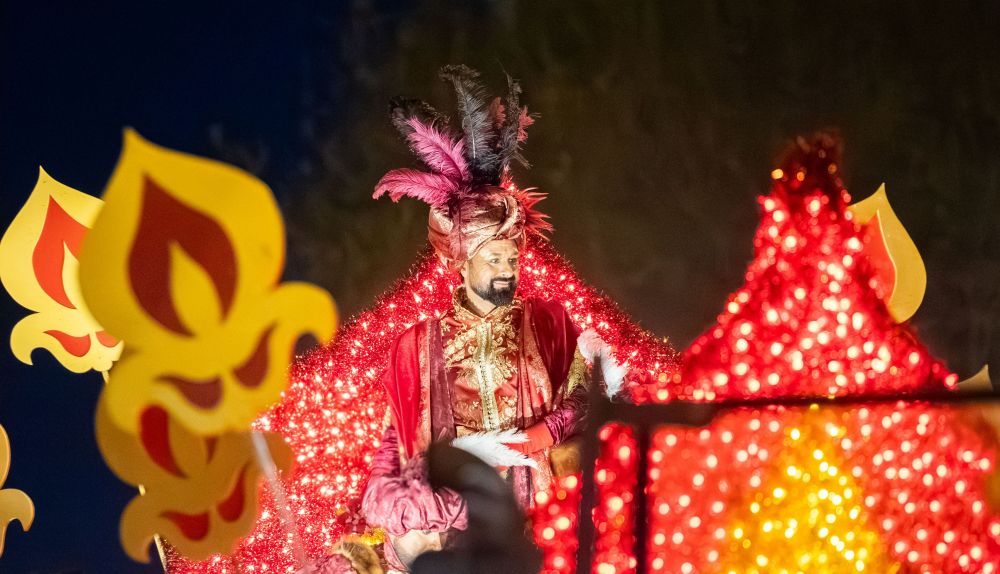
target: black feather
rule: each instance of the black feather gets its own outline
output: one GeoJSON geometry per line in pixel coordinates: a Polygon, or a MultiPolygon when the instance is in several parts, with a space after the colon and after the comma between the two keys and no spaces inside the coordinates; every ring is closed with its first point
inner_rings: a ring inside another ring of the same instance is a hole
{"type": "Polygon", "coordinates": [[[427,103],[421,100],[399,97],[390,99],[389,111],[391,120],[396,129],[406,138],[413,131],[412,127],[406,122],[415,117],[425,124],[434,124],[440,129],[450,133],[448,126],[448,118],[440,113],[427,103]]]}
{"type": "Polygon", "coordinates": [[[501,172],[500,156],[496,148],[497,135],[493,128],[487,103],[484,98],[484,89],[477,80],[479,73],[463,65],[450,65],[442,68],[439,74],[441,79],[452,84],[456,94],[458,110],[461,118],[462,129],[465,136],[465,155],[470,167],[474,184],[479,183],[499,185],[501,172]]]}
{"type": "Polygon", "coordinates": [[[508,92],[505,104],[505,113],[504,122],[501,128],[498,149],[500,156],[500,172],[502,173],[509,168],[511,162],[515,161],[526,167],[531,167],[520,152],[519,134],[521,110],[519,99],[521,88],[519,82],[507,75],[508,92]]]}

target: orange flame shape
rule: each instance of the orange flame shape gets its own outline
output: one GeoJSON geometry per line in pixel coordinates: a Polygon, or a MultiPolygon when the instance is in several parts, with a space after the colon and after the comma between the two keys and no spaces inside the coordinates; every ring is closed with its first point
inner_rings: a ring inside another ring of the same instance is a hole
{"type": "Polygon", "coordinates": [[[68,370],[79,373],[89,370],[107,371],[123,350],[120,342],[102,331],[100,326],[87,310],[80,295],[77,273],[77,261],[83,241],[102,204],[100,200],[61,184],[40,168],[39,178],[32,193],[0,241],[0,276],[6,289],[18,303],[34,312],[15,325],[11,335],[11,346],[16,358],[27,364],[32,364],[31,353],[36,349],[45,348],[68,370]]]}
{"type": "Polygon", "coordinates": [[[285,372],[298,336],[309,333],[324,341],[333,335],[336,312],[328,293],[309,284],[278,284],[284,265],[284,227],[270,189],[257,179],[231,166],[158,147],[127,130],[122,155],[105,193],[105,206],[84,243],[80,260],[81,288],[89,308],[109,332],[129,342],[129,351],[112,372],[106,391],[109,412],[116,425],[130,433],[139,433],[140,412],[157,404],[193,432],[208,435],[246,428],[260,412],[278,399],[285,384],[285,372]]]}
{"type": "Polygon", "coordinates": [[[865,234],[865,251],[875,271],[879,293],[896,323],[907,321],[917,310],[921,304],[926,290],[926,270],[919,252],[903,225],[894,212],[889,202],[883,183],[873,195],[850,206],[849,210],[853,213],[858,223],[863,226],[865,234]]]}
{"type": "MultiPolygon", "coordinates": [[[[6,530],[10,522],[17,520],[21,525],[24,531],[28,531],[32,525],[35,513],[34,506],[31,500],[24,492],[14,489],[0,489],[0,557],[2,556],[5,544],[6,530]]],[[[0,426],[0,488],[4,485],[10,467],[11,457],[10,443],[4,427],[0,426]]]]}
{"type": "MultiPolygon", "coordinates": [[[[187,430],[158,406],[149,407],[140,414],[139,434],[134,435],[117,428],[109,418],[106,401],[103,396],[97,409],[96,428],[99,447],[112,470],[125,481],[140,488],[143,493],[129,503],[122,516],[120,526],[121,543],[127,554],[136,561],[148,562],[148,549],[158,533],[182,554],[194,560],[206,559],[213,554],[230,552],[235,541],[249,534],[258,516],[258,484],[260,472],[255,460],[250,431],[224,433],[219,436],[199,436],[187,430]]],[[[277,434],[267,434],[266,439],[279,470],[286,471],[291,467],[292,455],[290,447],[277,434]]]]}

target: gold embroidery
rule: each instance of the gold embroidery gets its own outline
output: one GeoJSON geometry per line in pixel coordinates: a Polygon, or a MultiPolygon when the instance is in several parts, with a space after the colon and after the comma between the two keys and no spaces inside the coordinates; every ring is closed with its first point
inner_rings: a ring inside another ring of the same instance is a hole
{"type": "Polygon", "coordinates": [[[510,428],[514,426],[517,412],[516,408],[517,404],[517,397],[504,395],[500,397],[500,417],[501,421],[500,428],[505,429],[510,428]]]}
{"type": "Polygon", "coordinates": [[[483,430],[498,430],[513,420],[513,409],[505,408],[502,414],[497,403],[496,391],[515,374],[516,367],[510,358],[516,356],[518,351],[517,332],[513,323],[516,310],[521,309],[521,302],[518,298],[510,305],[499,307],[485,317],[480,318],[466,308],[464,289],[457,289],[453,299],[456,318],[462,321],[463,326],[459,327],[446,346],[444,352],[447,367],[460,367],[460,377],[476,381],[482,406],[483,430]]]}
{"type": "MultiPolygon", "coordinates": [[[[417,424],[417,434],[415,442],[418,453],[429,447],[431,439],[430,411],[431,407],[430,388],[429,382],[431,378],[429,362],[429,349],[430,335],[425,329],[423,335],[418,341],[418,364],[421,380],[420,391],[419,416],[417,424]]],[[[427,322],[427,328],[433,327],[433,322],[427,322]]]]}
{"type": "Polygon", "coordinates": [[[491,324],[484,322],[476,326],[476,350],[470,362],[475,374],[478,384],[480,396],[483,406],[483,425],[486,431],[499,429],[499,415],[495,397],[495,392],[499,383],[502,379],[495,377],[496,358],[492,343],[491,324]]]}
{"type": "Polygon", "coordinates": [[[476,354],[482,352],[480,348],[485,344],[496,358],[494,362],[497,380],[505,380],[513,374],[515,368],[507,353],[516,352],[518,348],[515,330],[510,322],[500,322],[483,320],[459,331],[445,347],[444,354],[447,367],[461,366],[463,370],[463,375],[470,375],[475,367],[472,361],[476,354]]]}
{"type": "Polygon", "coordinates": [[[582,384],[585,388],[589,388],[589,381],[587,375],[587,367],[586,362],[579,349],[577,349],[574,354],[574,358],[571,364],[567,378],[566,391],[567,394],[573,391],[575,387],[582,384]]]}

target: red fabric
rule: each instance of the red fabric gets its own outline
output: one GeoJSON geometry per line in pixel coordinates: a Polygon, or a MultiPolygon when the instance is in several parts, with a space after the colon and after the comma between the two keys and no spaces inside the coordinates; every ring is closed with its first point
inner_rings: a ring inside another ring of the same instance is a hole
{"type": "Polygon", "coordinates": [[[553,439],[553,444],[558,445],[584,429],[587,406],[587,390],[585,386],[579,385],[558,404],[556,408],[545,416],[543,422],[553,439]]]}
{"type": "Polygon", "coordinates": [[[390,352],[389,366],[382,380],[389,402],[393,425],[397,430],[400,444],[404,447],[407,457],[413,457],[418,422],[420,415],[420,383],[421,377],[419,361],[420,345],[426,335],[427,323],[421,322],[402,333],[393,346],[390,352]]]}
{"type": "MultiPolygon", "coordinates": [[[[430,417],[431,441],[449,441],[456,437],[455,416],[453,405],[453,389],[447,377],[443,353],[435,352],[428,352],[428,365],[430,384],[430,401],[434,404],[430,410],[430,417]]],[[[438,349],[443,348],[441,327],[440,321],[435,319],[428,322],[428,349],[438,349]]]]}
{"type": "Polygon", "coordinates": [[[505,445],[514,450],[527,455],[544,450],[554,444],[554,438],[545,422],[543,421],[532,426],[525,430],[528,440],[523,443],[513,443],[505,445]]]}
{"type": "Polygon", "coordinates": [[[370,477],[395,476],[399,476],[401,467],[400,457],[398,451],[398,437],[396,429],[391,426],[385,430],[379,447],[374,454],[371,466],[370,477]]]}
{"type": "Polygon", "coordinates": [[[553,394],[557,393],[561,385],[565,383],[574,357],[579,331],[572,321],[565,309],[560,303],[529,298],[527,308],[530,313],[531,324],[534,329],[539,352],[549,374],[549,378],[553,386],[553,394]]]}
{"type": "MultiPolygon", "coordinates": [[[[383,382],[389,401],[394,425],[397,430],[399,441],[408,457],[414,456],[421,408],[420,401],[421,374],[419,362],[420,345],[426,341],[428,321],[424,321],[410,328],[397,339],[390,353],[389,368],[383,376],[383,382]]],[[[574,357],[579,332],[561,304],[532,298],[525,300],[531,326],[534,330],[539,352],[553,386],[552,394],[557,395],[560,387],[565,383],[574,357]]],[[[442,353],[442,348],[429,350],[434,353],[442,353]]]]}

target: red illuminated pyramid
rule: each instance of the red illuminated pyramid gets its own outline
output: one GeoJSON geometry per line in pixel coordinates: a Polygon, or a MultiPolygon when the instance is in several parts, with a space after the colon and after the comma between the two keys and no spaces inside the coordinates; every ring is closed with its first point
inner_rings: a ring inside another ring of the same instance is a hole
{"type": "Polygon", "coordinates": [[[811,141],[800,140],[775,172],[771,195],[759,199],[764,211],[754,240],[755,256],[747,271],[745,285],[730,297],[715,326],[696,339],[686,352],[684,370],[677,375],[687,389],[704,398],[715,398],[894,393],[954,386],[956,381],[904,325],[896,325],[880,295],[879,280],[865,253],[865,234],[846,208],[850,200],[838,177],[840,155],[836,139],[822,134],[811,141]]]}
{"type": "MultiPolygon", "coordinates": [[[[716,572],[997,572],[1000,568],[1000,518],[988,501],[986,480],[997,464],[998,441],[979,413],[923,404],[881,404],[860,408],[746,409],[727,412],[706,428],[664,427],[653,435],[650,461],[648,571],[690,574],[716,572]]],[[[745,285],[730,297],[716,325],[699,337],[684,354],[682,368],[673,378],[672,395],[703,400],[789,396],[870,395],[940,389],[953,387],[956,379],[921,345],[909,328],[893,321],[881,294],[890,291],[868,261],[865,233],[847,209],[849,197],[838,179],[839,146],[833,137],[822,134],[810,140],[799,140],[773,175],[773,192],[760,200],[763,212],[745,285]]],[[[637,458],[628,428],[607,427],[596,479],[601,498],[595,513],[598,535],[594,569],[601,574],[632,573],[636,565],[631,549],[631,502],[637,458]]],[[[542,497],[535,514],[536,536],[545,553],[546,572],[572,572],[575,541],[568,534],[576,526],[579,481],[572,478],[542,497]]]]}

